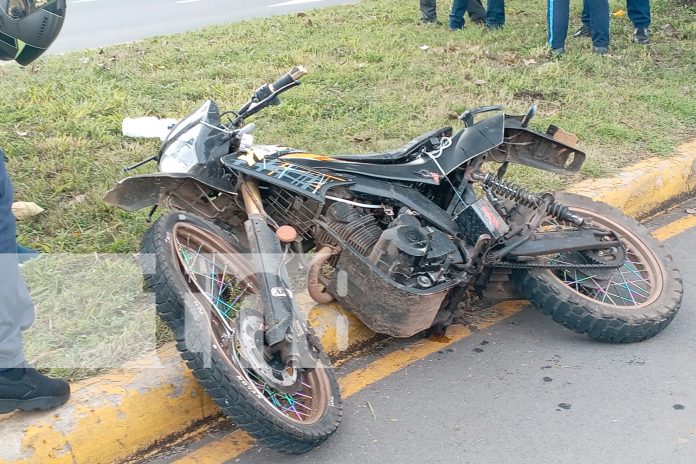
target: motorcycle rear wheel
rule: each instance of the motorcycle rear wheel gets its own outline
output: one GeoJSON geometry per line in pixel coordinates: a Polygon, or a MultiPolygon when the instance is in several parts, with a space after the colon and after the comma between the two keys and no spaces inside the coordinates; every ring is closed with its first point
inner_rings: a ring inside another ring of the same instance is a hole
{"type": "MultiPolygon", "coordinates": [[[[683,289],[680,274],[660,243],[652,237],[647,229],[635,220],[624,215],[620,210],[582,196],[568,193],[557,193],[556,199],[577,214],[592,219],[593,223],[611,229],[617,233],[627,251],[627,258],[621,267],[612,270],[572,269],[554,270],[544,269],[518,270],[513,273],[513,280],[519,292],[545,314],[564,327],[599,341],[618,343],[638,342],[653,337],[667,327],[676,315],[681,304],[683,289]]],[[[539,260],[552,260],[555,264],[567,262],[571,263],[588,262],[579,252],[549,257],[544,257],[539,260]]]]}
{"type": "Polygon", "coordinates": [[[215,225],[190,214],[170,213],[157,220],[142,239],[141,250],[144,262],[154,260],[154,273],[151,266],[144,265],[146,287],[155,294],[158,314],[176,334],[177,348],[196,378],[226,415],[264,445],[277,451],[290,454],[301,454],[313,449],[335,432],[342,417],[342,403],[337,382],[330,362],[312,331],[308,337],[310,347],[319,361],[315,368],[302,370],[301,391],[289,394],[273,389],[245,362],[241,361],[238,348],[239,338],[229,335],[235,328],[234,317],[242,306],[247,291],[250,296],[256,291],[251,265],[235,238],[215,225]]]}

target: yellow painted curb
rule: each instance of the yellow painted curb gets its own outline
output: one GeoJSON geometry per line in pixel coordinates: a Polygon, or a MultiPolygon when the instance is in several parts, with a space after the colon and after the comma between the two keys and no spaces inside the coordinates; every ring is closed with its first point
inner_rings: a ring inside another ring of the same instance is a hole
{"type": "Polygon", "coordinates": [[[589,180],[579,183],[568,191],[588,196],[622,209],[627,215],[640,218],[652,212],[661,205],[674,198],[696,190],[696,140],[691,141],[679,147],[675,156],[666,159],[660,158],[653,158],[642,161],[622,172],[616,178],[589,180]]]}
{"type": "MultiPolygon", "coordinates": [[[[45,413],[18,414],[0,417],[0,464],[35,463],[49,462],[54,463],[98,464],[122,461],[166,439],[183,432],[198,422],[218,415],[218,409],[194,380],[186,367],[180,362],[172,344],[157,352],[149,368],[103,375],[73,386],[74,393],[69,404],[57,410],[45,413]]],[[[644,215],[670,199],[696,189],[696,140],[682,146],[674,158],[643,161],[612,179],[584,181],[569,190],[610,204],[633,216],[644,215]]],[[[308,317],[328,353],[336,355],[351,347],[365,342],[376,335],[353,316],[334,304],[315,306],[308,295],[298,295],[299,304],[308,310],[308,317]]]]}
{"type": "MultiPolygon", "coordinates": [[[[145,362],[138,362],[139,366],[147,365],[151,367],[103,375],[74,385],[70,402],[58,410],[42,413],[28,413],[0,416],[0,464],[36,463],[105,464],[124,460],[203,421],[219,414],[219,409],[197,383],[179,357],[173,344],[168,344],[145,362]]],[[[308,317],[329,355],[335,355],[375,337],[375,333],[369,330],[354,316],[344,311],[337,305],[316,305],[307,294],[300,294],[296,296],[301,307],[308,311],[308,317]]]]}

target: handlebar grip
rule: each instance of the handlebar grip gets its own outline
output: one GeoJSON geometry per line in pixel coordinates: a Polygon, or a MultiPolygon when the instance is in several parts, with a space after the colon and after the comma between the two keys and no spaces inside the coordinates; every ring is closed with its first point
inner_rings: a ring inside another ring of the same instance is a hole
{"type": "Polygon", "coordinates": [[[295,82],[307,73],[307,70],[302,66],[297,66],[293,68],[286,74],[270,85],[272,91],[276,91],[289,85],[295,82]]]}

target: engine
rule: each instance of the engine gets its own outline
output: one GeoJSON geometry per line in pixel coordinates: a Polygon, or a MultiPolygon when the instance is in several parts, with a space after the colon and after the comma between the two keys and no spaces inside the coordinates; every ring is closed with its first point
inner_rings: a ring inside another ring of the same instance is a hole
{"type": "MultiPolygon", "coordinates": [[[[404,286],[422,289],[427,289],[447,280],[451,265],[462,263],[461,255],[456,246],[445,233],[431,227],[423,226],[414,212],[407,209],[400,210],[398,216],[379,215],[373,211],[340,202],[335,202],[325,214],[327,228],[364,256],[376,267],[394,281],[404,286]]],[[[316,236],[317,243],[333,243],[329,233],[321,231],[316,236]]]]}

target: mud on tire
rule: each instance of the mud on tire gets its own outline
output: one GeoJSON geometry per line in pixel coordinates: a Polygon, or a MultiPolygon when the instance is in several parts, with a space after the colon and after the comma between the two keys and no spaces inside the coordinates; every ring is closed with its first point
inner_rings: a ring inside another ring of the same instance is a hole
{"type": "Polygon", "coordinates": [[[176,334],[177,348],[196,378],[226,415],[265,446],[284,453],[295,454],[305,453],[326,440],[338,427],[342,414],[342,401],[330,361],[322,349],[318,338],[310,332],[309,343],[322,366],[318,367],[327,394],[325,410],[318,419],[307,425],[289,420],[272,408],[259,392],[232,362],[219,343],[210,341],[209,332],[202,327],[210,324],[210,316],[201,316],[201,311],[191,311],[192,292],[179,266],[172,240],[175,227],[182,222],[228,241],[229,253],[245,253],[236,238],[216,226],[193,215],[180,213],[170,213],[158,219],[146,233],[141,241],[141,251],[144,261],[154,261],[154,273],[151,266],[143,265],[146,288],[155,293],[158,315],[176,334]],[[204,351],[209,351],[209,356],[203,355],[204,351]]]}
{"type": "MultiPolygon", "coordinates": [[[[653,337],[664,329],[675,317],[681,304],[683,289],[680,274],[660,243],[652,237],[647,229],[635,220],[624,215],[620,210],[578,195],[566,193],[557,193],[556,198],[576,212],[618,232],[624,244],[637,249],[645,262],[646,274],[651,276],[650,294],[644,301],[625,304],[610,304],[604,299],[588,297],[588,292],[576,290],[553,271],[540,269],[514,271],[513,280],[519,292],[545,314],[561,325],[580,334],[586,334],[593,339],[606,342],[625,343],[637,342],[653,337]]],[[[576,288],[583,288],[576,283],[576,288]]]]}

